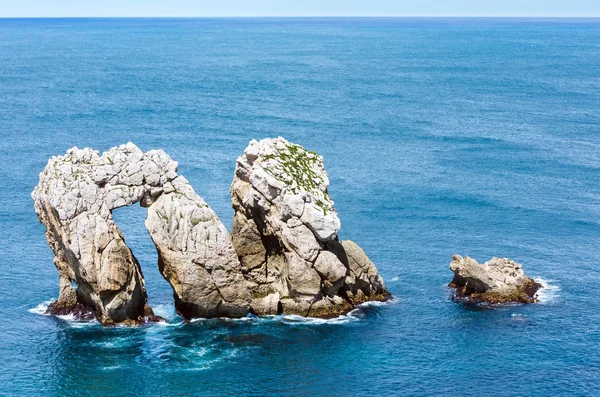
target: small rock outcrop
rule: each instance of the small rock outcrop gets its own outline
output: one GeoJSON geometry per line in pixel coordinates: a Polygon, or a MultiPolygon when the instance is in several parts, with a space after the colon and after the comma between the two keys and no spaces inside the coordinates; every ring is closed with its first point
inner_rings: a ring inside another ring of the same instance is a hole
{"type": "Polygon", "coordinates": [[[59,274],[59,299],[48,308],[51,313],[63,314],[86,307],[104,324],[121,323],[139,323],[153,318],[152,309],[148,306],[144,280],[139,263],[127,245],[111,214],[113,209],[138,203],[150,209],[146,224],[159,253],[160,270],[173,287],[177,309],[185,317],[226,315],[236,317],[246,314],[249,309],[249,295],[244,286],[239,263],[226,230],[215,214],[193,190],[185,178],[177,174],[177,163],[161,150],[154,150],[144,153],[132,143],[110,149],[101,155],[91,149],[72,148],[63,156],[52,157],[41,174],[39,182],[32,194],[37,215],[41,223],[45,225],[47,240],[54,253],[54,262],[59,274]]]}
{"type": "Polygon", "coordinates": [[[480,264],[475,260],[467,256],[454,255],[450,264],[450,270],[454,272],[454,277],[449,286],[455,289],[455,298],[476,303],[533,303],[537,301],[535,295],[541,285],[525,275],[522,269],[522,265],[509,259],[493,257],[490,261],[480,264]]]}
{"type": "Polygon", "coordinates": [[[280,137],[275,139],[253,140],[237,161],[234,179],[230,189],[233,207],[235,211],[231,236],[234,248],[240,260],[243,274],[248,283],[252,297],[251,308],[254,313],[260,315],[284,313],[320,317],[331,317],[347,312],[360,303],[373,300],[383,301],[390,297],[376,268],[361,249],[351,241],[338,241],[340,222],[332,200],[328,193],[329,181],[323,165],[322,157],[280,137]]]}

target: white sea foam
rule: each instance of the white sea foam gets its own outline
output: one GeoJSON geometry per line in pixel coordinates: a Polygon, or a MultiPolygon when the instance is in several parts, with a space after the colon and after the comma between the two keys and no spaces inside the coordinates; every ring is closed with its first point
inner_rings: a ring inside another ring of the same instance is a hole
{"type": "Polygon", "coordinates": [[[109,349],[112,348],[120,348],[121,346],[117,339],[113,339],[115,340],[111,340],[103,341],[95,343],[95,345],[100,346],[100,347],[109,349]]]}
{"type": "Polygon", "coordinates": [[[556,300],[560,296],[559,292],[561,289],[559,285],[554,284],[556,280],[546,280],[542,278],[536,278],[533,280],[542,285],[542,287],[537,292],[535,296],[539,301],[541,303],[550,303],[556,300]]]}
{"type": "Polygon", "coordinates": [[[212,349],[210,349],[205,347],[201,347],[197,352],[198,356],[202,357],[203,356],[209,351],[212,349]]]}
{"type": "Polygon", "coordinates": [[[395,277],[394,277],[389,281],[394,282],[399,281],[399,277],[397,276],[395,277]]]}
{"type": "Polygon", "coordinates": [[[121,366],[120,365],[116,365],[114,366],[110,366],[102,367],[102,370],[116,370],[121,368],[121,366]]]}
{"type": "Polygon", "coordinates": [[[32,308],[28,309],[28,312],[35,314],[42,315],[49,315],[45,313],[48,307],[51,303],[55,301],[55,299],[51,299],[53,300],[48,300],[43,302],[32,308]]]}
{"type": "MultiPolygon", "coordinates": [[[[68,323],[72,326],[76,328],[80,328],[97,325],[99,324],[97,319],[80,321],[75,319],[73,314],[69,314],[65,315],[57,315],[52,317],[57,318],[68,323]]],[[[46,316],[52,316],[52,315],[45,313],[49,305],[57,299],[52,299],[43,302],[32,308],[28,309],[29,312],[34,314],[46,316]]]]}
{"type": "Polygon", "coordinates": [[[357,308],[344,315],[329,319],[309,317],[305,317],[297,315],[283,315],[262,317],[263,320],[267,318],[273,321],[278,321],[283,323],[292,325],[296,324],[311,325],[336,324],[344,324],[361,320],[361,314],[363,314],[365,309],[371,307],[377,307],[386,306],[398,302],[398,299],[392,299],[385,302],[375,301],[371,301],[360,304],[357,308]]]}
{"type": "Polygon", "coordinates": [[[298,324],[314,325],[329,324],[344,324],[353,321],[360,320],[352,314],[353,312],[359,309],[356,309],[346,315],[342,315],[335,318],[328,319],[308,317],[305,317],[297,315],[288,315],[276,316],[278,321],[282,322],[282,323],[291,325],[298,324]]]}
{"type": "Polygon", "coordinates": [[[193,318],[189,320],[190,323],[203,322],[212,322],[216,321],[233,322],[240,322],[253,321],[253,317],[231,318],[223,317],[219,317],[217,318],[193,318]]]}
{"type": "MultiPolygon", "coordinates": [[[[206,370],[212,368],[219,363],[224,360],[237,356],[239,351],[236,347],[216,358],[202,361],[199,366],[191,367],[186,368],[185,371],[201,371],[206,370]]],[[[198,356],[203,358],[205,354],[212,351],[211,347],[207,349],[203,348],[197,352],[198,356]]]]}
{"type": "Polygon", "coordinates": [[[158,304],[158,305],[152,306],[153,311],[155,315],[160,316],[168,320],[168,321],[173,320],[176,316],[176,312],[173,304],[158,304]]]}
{"type": "MultiPolygon", "coordinates": [[[[255,323],[276,322],[291,325],[312,325],[335,324],[343,324],[361,320],[362,309],[385,306],[400,301],[395,298],[385,302],[373,301],[363,303],[353,310],[344,315],[329,319],[309,317],[305,317],[297,315],[277,315],[257,316],[251,315],[240,318],[226,318],[224,317],[215,319],[197,318],[191,319],[189,323],[222,321],[227,322],[255,323]]],[[[184,325],[185,321],[172,322],[175,318],[173,306],[169,305],[158,305],[153,308],[156,315],[164,317],[168,321],[149,324],[164,327],[176,327],[184,325]]],[[[74,327],[81,328],[88,326],[93,326],[99,324],[96,319],[89,321],[77,321],[72,314],[55,316],[55,317],[67,322],[74,327]]],[[[43,302],[32,308],[28,309],[29,312],[40,315],[45,315],[48,305],[54,301],[54,299],[43,302]]],[[[129,328],[134,326],[123,324],[118,324],[117,328],[129,328]]]]}
{"type": "Polygon", "coordinates": [[[76,320],[69,316],[56,316],[59,318],[66,321],[69,325],[70,326],[74,328],[83,328],[99,326],[100,324],[96,319],[90,320],[76,320]]]}
{"type": "Polygon", "coordinates": [[[359,305],[359,308],[374,307],[378,307],[385,306],[398,302],[398,298],[393,298],[389,300],[384,302],[380,301],[371,301],[365,302],[359,305]]]}
{"type": "Polygon", "coordinates": [[[166,321],[161,321],[153,323],[151,324],[164,327],[176,327],[181,325],[185,323],[183,321],[177,322],[169,322],[168,320],[166,321]]]}

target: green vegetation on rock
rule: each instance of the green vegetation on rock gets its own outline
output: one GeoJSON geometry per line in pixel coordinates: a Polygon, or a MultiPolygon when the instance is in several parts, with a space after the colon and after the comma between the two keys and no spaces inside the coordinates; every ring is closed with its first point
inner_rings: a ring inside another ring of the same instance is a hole
{"type": "Polygon", "coordinates": [[[274,148],[277,154],[271,154],[263,156],[263,160],[267,161],[272,160],[272,164],[262,166],[271,176],[287,185],[293,193],[304,191],[312,195],[315,199],[318,206],[322,208],[324,215],[331,206],[331,200],[327,193],[320,191],[320,185],[324,183],[323,179],[317,172],[318,167],[320,162],[320,158],[316,152],[308,151],[299,145],[291,144],[285,144],[285,148],[281,149],[276,146],[274,148]]]}

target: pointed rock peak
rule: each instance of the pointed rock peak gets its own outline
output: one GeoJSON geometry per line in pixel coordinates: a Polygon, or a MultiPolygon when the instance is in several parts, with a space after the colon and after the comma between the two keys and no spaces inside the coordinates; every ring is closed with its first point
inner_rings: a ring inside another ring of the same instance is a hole
{"type": "Polygon", "coordinates": [[[236,172],[236,176],[242,181],[248,183],[252,186],[252,193],[258,197],[262,210],[273,203],[278,209],[281,220],[286,221],[292,218],[296,218],[313,232],[318,239],[325,242],[335,239],[340,228],[340,222],[332,200],[328,193],[329,181],[323,162],[323,158],[314,152],[309,151],[280,137],[274,139],[252,140],[243,155],[238,158],[236,172]]]}

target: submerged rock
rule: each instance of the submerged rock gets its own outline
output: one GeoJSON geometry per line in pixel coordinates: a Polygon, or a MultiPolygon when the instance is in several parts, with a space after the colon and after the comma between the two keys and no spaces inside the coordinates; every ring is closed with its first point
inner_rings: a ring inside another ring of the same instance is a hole
{"type": "Polygon", "coordinates": [[[72,305],[64,305],[57,301],[50,304],[45,312],[47,314],[57,316],[72,316],[73,319],[79,321],[89,321],[94,320],[95,316],[94,312],[84,305],[80,303],[76,303],[72,305]]]}
{"type": "Polygon", "coordinates": [[[497,303],[507,303],[511,302],[522,303],[532,303],[537,302],[535,295],[541,285],[525,275],[522,269],[522,265],[509,259],[493,257],[490,261],[480,264],[475,260],[467,256],[454,255],[450,264],[450,268],[454,273],[454,280],[448,285],[456,289],[455,298],[474,302],[497,303]]]}
{"type": "Polygon", "coordinates": [[[144,153],[132,143],[110,149],[101,155],[91,149],[71,148],[64,156],[52,157],[41,174],[39,182],[32,194],[37,215],[41,223],[46,226],[46,238],[55,255],[54,262],[59,274],[60,295],[50,311],[64,313],[69,307],[77,308],[82,305],[92,311],[101,323],[138,323],[153,317],[152,309],[148,306],[144,279],[139,263],[127,245],[111,214],[112,209],[137,203],[150,208],[146,224],[159,253],[161,272],[173,287],[177,309],[184,316],[242,316],[248,312],[250,296],[236,289],[223,288],[223,284],[234,285],[242,280],[238,261],[230,242],[228,233],[214,213],[194,191],[185,179],[177,174],[177,163],[161,150],[154,150],[144,153]]]}
{"type": "Polygon", "coordinates": [[[233,207],[235,211],[231,236],[234,248],[240,259],[243,274],[248,283],[252,297],[251,308],[254,313],[260,315],[283,313],[322,317],[331,317],[347,312],[360,303],[372,300],[385,300],[390,297],[376,268],[361,249],[352,241],[338,241],[340,222],[332,200],[328,193],[329,181],[323,165],[322,157],[280,137],[275,139],[253,140],[237,161],[234,179],[230,189],[233,207]]]}

